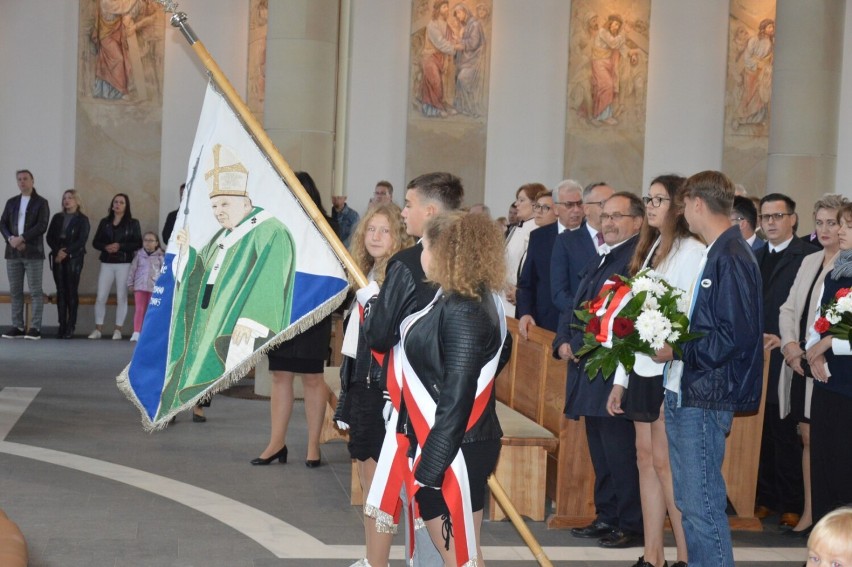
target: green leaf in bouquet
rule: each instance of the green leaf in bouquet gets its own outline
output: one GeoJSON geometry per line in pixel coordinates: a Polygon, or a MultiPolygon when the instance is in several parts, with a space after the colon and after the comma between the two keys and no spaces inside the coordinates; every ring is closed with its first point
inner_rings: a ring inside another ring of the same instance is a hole
{"type": "Polygon", "coordinates": [[[616,357],[612,351],[604,359],[601,368],[604,380],[608,380],[616,370],[619,361],[617,355],[616,357]]]}

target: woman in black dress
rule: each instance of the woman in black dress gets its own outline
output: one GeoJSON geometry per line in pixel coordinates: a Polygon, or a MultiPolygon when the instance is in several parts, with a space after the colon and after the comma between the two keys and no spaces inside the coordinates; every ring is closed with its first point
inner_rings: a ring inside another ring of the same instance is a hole
{"type": "MultiPolygon", "coordinates": [[[[308,428],[308,446],[305,464],[309,469],[321,466],[319,440],[329,392],[324,379],[325,362],[328,358],[331,332],[331,314],[318,323],[268,352],[269,366],[272,376],[270,403],[271,431],[269,443],[260,456],[250,462],[254,465],[267,465],[276,459],[282,463],[287,463],[288,451],[286,443],[287,430],[294,402],[293,379],[298,372],[302,378],[306,417],[308,428]]],[[[330,218],[323,207],[318,189],[310,175],[305,172],[297,172],[296,176],[334,230],[338,232],[337,223],[330,218]]]]}

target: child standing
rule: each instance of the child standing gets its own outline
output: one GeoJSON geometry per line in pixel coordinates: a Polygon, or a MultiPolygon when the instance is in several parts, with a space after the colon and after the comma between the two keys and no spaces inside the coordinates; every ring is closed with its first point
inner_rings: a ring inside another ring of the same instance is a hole
{"type": "Polygon", "coordinates": [[[153,232],[146,232],[143,237],[143,248],[137,251],[131,264],[127,283],[129,290],[134,293],[135,306],[134,325],[134,331],[130,341],[134,342],[138,340],[148,303],[152,295],[153,289],[163,264],[164,253],[160,247],[159,237],[153,232]]]}

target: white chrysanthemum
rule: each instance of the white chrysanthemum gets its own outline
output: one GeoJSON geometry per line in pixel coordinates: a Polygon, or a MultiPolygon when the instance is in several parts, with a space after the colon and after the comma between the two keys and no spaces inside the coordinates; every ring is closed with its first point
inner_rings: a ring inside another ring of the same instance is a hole
{"type": "Polygon", "coordinates": [[[671,322],[659,310],[651,310],[641,313],[636,321],[635,327],[640,337],[640,339],[649,344],[655,350],[663,347],[667,337],[671,334],[672,328],[671,322]]]}
{"type": "Polygon", "coordinates": [[[689,298],[684,295],[682,295],[677,298],[676,303],[678,311],[685,314],[689,313],[689,298]]]}
{"type": "Polygon", "coordinates": [[[826,314],[826,317],[831,324],[834,325],[838,324],[841,320],[841,315],[837,314],[833,309],[826,314]]]}
{"type": "Polygon", "coordinates": [[[836,310],[839,314],[852,312],[852,294],[846,296],[841,298],[837,301],[836,310]]]}
{"type": "Polygon", "coordinates": [[[659,303],[656,297],[655,297],[650,293],[646,295],[645,301],[642,307],[643,311],[654,310],[659,310],[659,303]]]}
{"type": "Polygon", "coordinates": [[[632,283],[631,288],[635,294],[637,294],[643,291],[647,291],[649,295],[653,295],[657,297],[660,297],[664,295],[666,291],[666,287],[660,282],[649,277],[639,277],[632,283]]]}
{"type": "Polygon", "coordinates": [[[667,342],[672,343],[676,343],[679,339],[681,335],[682,334],[678,331],[672,331],[674,332],[670,333],[667,339],[667,342]]]}

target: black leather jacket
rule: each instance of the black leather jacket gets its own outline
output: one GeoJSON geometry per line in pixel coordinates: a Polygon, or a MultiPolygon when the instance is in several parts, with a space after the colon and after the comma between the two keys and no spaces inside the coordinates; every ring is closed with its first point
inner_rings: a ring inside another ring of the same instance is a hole
{"type": "MultiPolygon", "coordinates": [[[[490,294],[485,294],[484,301],[463,297],[457,294],[448,294],[439,298],[431,310],[414,324],[408,332],[403,345],[406,355],[417,375],[437,404],[435,423],[425,440],[420,440],[423,449],[418,466],[414,473],[415,479],[426,486],[440,487],[446,471],[463,443],[500,439],[503,433],[497,417],[493,389],[484,413],[470,429],[465,431],[472,409],[476,393],[477,381],[482,367],[503,348],[497,311],[490,294]]],[[[502,351],[497,373],[511,354],[511,341],[502,351]]],[[[408,430],[413,437],[413,428],[408,424],[408,430]]]]}
{"type": "Polygon", "coordinates": [[[53,216],[48,229],[46,237],[48,245],[50,248],[50,256],[54,257],[60,249],[64,248],[69,259],[83,258],[86,252],[86,246],[90,230],[90,224],[88,218],[84,214],[77,212],[69,223],[64,238],[60,237],[64,220],[64,213],[58,213],[53,216]]]}
{"type": "Polygon", "coordinates": [[[123,218],[118,226],[114,226],[110,217],[102,218],[93,239],[93,247],[101,252],[99,258],[102,263],[131,263],[136,251],[142,248],[142,238],[139,220],[123,218]],[[117,253],[106,253],[105,247],[112,243],[117,243],[121,246],[117,253]]]}
{"type": "MultiPolygon", "coordinates": [[[[350,424],[351,406],[347,393],[354,384],[360,384],[369,389],[385,390],[385,374],[381,365],[374,359],[362,331],[359,335],[355,359],[344,355],[340,371],[341,389],[335,413],[333,418],[350,424]]],[[[350,317],[358,317],[357,307],[350,313],[350,317]]],[[[348,325],[349,317],[344,322],[344,330],[348,325]]]]}

